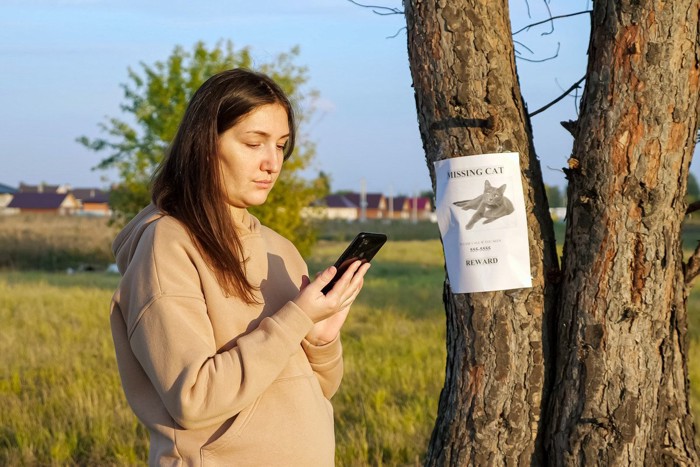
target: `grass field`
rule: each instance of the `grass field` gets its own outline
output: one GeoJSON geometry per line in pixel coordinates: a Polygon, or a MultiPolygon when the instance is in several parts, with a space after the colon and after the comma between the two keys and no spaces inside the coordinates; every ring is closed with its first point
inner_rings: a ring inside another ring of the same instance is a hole
{"type": "MultiPolygon", "coordinates": [[[[0,465],[144,465],[147,454],[147,435],[127,405],[122,392],[115,363],[108,320],[108,304],[119,278],[103,272],[67,274],[63,272],[14,271],[0,269],[0,352],[4,363],[0,369],[0,465]]],[[[341,389],[333,400],[336,413],[337,465],[420,465],[433,425],[444,376],[445,348],[444,344],[445,320],[441,296],[444,273],[440,240],[430,238],[430,226],[420,226],[419,240],[392,241],[383,249],[371,269],[364,288],[343,331],[346,371],[341,389]]],[[[691,402],[694,409],[700,407],[700,349],[700,289],[693,290],[689,302],[691,402]]],[[[316,271],[333,261],[347,241],[322,240],[308,260],[311,271],[316,271]]],[[[689,231],[686,247],[693,247],[700,229],[689,231]]],[[[327,238],[340,238],[341,227],[327,238]]],[[[403,234],[410,238],[410,227],[404,225],[403,234]]],[[[0,223],[0,247],[3,243],[3,228],[0,223]]],[[[91,262],[89,256],[80,256],[79,261],[91,262]]],[[[56,257],[61,257],[60,247],[55,246],[56,257]]]]}
{"type": "MultiPolygon", "coordinates": [[[[102,273],[0,272],[0,319],[4,324],[0,330],[0,351],[4,364],[0,370],[0,465],[132,465],[141,463],[147,458],[147,436],[130,411],[123,396],[114,359],[108,320],[108,304],[119,277],[102,273]]],[[[341,389],[334,398],[338,465],[410,465],[419,463],[431,431],[444,372],[444,317],[441,302],[441,290],[443,277],[440,244],[435,240],[424,242],[392,242],[381,253],[381,261],[376,262],[344,331],[346,371],[341,389]]],[[[344,242],[321,242],[309,262],[313,271],[332,261],[345,246],[344,242]]]]}

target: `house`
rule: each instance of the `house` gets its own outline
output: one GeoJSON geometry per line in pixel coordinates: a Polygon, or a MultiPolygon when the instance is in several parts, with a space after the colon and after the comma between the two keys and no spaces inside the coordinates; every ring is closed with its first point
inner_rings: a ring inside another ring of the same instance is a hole
{"type": "Polygon", "coordinates": [[[380,219],[385,218],[387,209],[387,201],[383,194],[379,193],[368,193],[364,195],[364,206],[362,206],[362,193],[351,193],[341,194],[347,201],[355,206],[358,212],[357,217],[359,220],[368,219],[380,219]]]}
{"type": "Polygon", "coordinates": [[[71,211],[72,214],[89,215],[106,216],[111,215],[111,210],[109,204],[109,192],[98,188],[72,188],[70,184],[56,185],[52,185],[41,183],[38,185],[30,185],[21,182],[18,191],[19,193],[46,194],[71,194],[75,199],[78,205],[77,209],[71,211]]]}
{"type": "Polygon", "coordinates": [[[70,190],[70,192],[76,199],[80,205],[80,214],[98,216],[107,216],[111,215],[111,210],[109,204],[109,192],[96,188],[78,188],[70,190]]]}
{"type": "Polygon", "coordinates": [[[388,208],[385,218],[394,219],[429,220],[433,221],[434,216],[431,198],[427,197],[415,197],[399,196],[390,198],[387,204],[388,208]]]}
{"type": "Polygon", "coordinates": [[[70,189],[70,185],[50,185],[43,183],[36,185],[31,185],[20,182],[18,193],[58,193],[63,194],[68,193],[70,189]]]}
{"type": "MultiPolygon", "coordinates": [[[[380,193],[369,193],[364,196],[365,203],[364,212],[365,219],[404,220],[428,220],[435,221],[431,199],[427,197],[386,197],[380,193]]],[[[306,211],[306,216],[329,219],[340,219],[349,221],[362,220],[363,212],[361,204],[363,198],[360,193],[351,192],[329,195],[306,211]]]]}
{"type": "Polygon", "coordinates": [[[3,212],[12,199],[14,195],[18,190],[5,184],[0,184],[0,212],[3,212]]]}
{"type": "Polygon", "coordinates": [[[79,204],[73,195],[69,193],[60,193],[38,192],[34,193],[30,192],[18,192],[14,194],[13,198],[7,206],[7,208],[17,210],[22,213],[52,214],[57,215],[69,215],[73,214],[79,210],[79,204]]]}
{"type": "Polygon", "coordinates": [[[337,219],[349,221],[354,221],[358,219],[359,215],[358,206],[342,194],[327,195],[317,206],[324,208],[322,217],[333,220],[337,219]]]}
{"type": "Polygon", "coordinates": [[[405,206],[403,214],[408,214],[405,218],[409,218],[415,220],[430,220],[433,214],[432,203],[431,199],[428,197],[407,197],[405,201],[405,206]]]}

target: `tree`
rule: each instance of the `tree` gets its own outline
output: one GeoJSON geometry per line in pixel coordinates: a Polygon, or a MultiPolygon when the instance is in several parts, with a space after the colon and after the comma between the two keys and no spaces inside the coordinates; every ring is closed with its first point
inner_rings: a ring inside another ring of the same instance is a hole
{"type": "MultiPolygon", "coordinates": [[[[196,43],[190,53],[178,45],[165,61],[158,61],[151,65],[140,63],[141,73],[129,68],[129,82],[121,85],[124,92],[124,102],[120,107],[133,123],[114,117],[98,125],[100,129],[107,137],[91,139],[84,136],[77,140],[93,151],[110,153],[97,165],[98,169],[116,168],[122,180],[112,190],[110,203],[117,214],[119,222],[124,223],[150,202],[149,184],[153,172],[174,136],[191,96],[209,77],[223,70],[238,67],[252,68],[253,64],[249,48],[235,49],[230,41],[208,49],[203,42],[196,43]]],[[[299,173],[311,164],[314,154],[314,144],[305,138],[299,138],[294,154],[286,162],[275,187],[265,205],[250,210],[264,223],[270,226],[294,242],[303,254],[308,254],[316,238],[314,228],[300,217],[301,210],[323,195],[321,184],[301,178],[299,173]]],[[[279,54],[274,62],[260,64],[257,69],[271,76],[296,104],[299,123],[308,119],[313,111],[311,100],[317,92],[305,88],[308,78],[306,68],[295,65],[294,60],[299,54],[298,48],[294,48],[288,53],[279,54]]]]}
{"type": "Polygon", "coordinates": [[[545,189],[547,196],[547,200],[550,207],[561,207],[565,205],[565,197],[562,195],[559,187],[555,185],[545,185],[545,189]]]}
{"type": "Polygon", "coordinates": [[[686,200],[689,204],[698,201],[700,198],[700,187],[695,176],[691,173],[689,173],[687,183],[686,200]]]}
{"type": "Polygon", "coordinates": [[[593,3],[587,79],[578,121],[566,124],[576,141],[568,170],[567,230],[560,272],[540,167],[533,148],[529,119],[519,91],[508,10],[508,0],[455,0],[448,2],[404,1],[409,55],[421,135],[434,186],[432,162],[449,157],[504,151],[519,152],[527,210],[533,289],[455,295],[446,280],[443,294],[447,318],[447,358],[445,386],[440,396],[438,416],[427,454],[426,465],[584,465],[699,465],[688,402],[685,304],[693,268],[684,265],[679,240],[685,209],[684,195],[697,127],[699,96],[698,0],[663,2],[601,0],[593,3]]]}

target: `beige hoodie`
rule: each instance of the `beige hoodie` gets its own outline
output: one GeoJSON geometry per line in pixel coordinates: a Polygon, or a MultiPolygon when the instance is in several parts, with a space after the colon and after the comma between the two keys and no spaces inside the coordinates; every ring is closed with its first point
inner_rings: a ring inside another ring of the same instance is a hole
{"type": "Polygon", "coordinates": [[[115,239],[113,249],[123,277],[112,303],[111,324],[118,365],[126,397],[137,416],[149,429],[151,440],[149,463],[153,465],[290,465],[311,466],[332,465],[334,461],[333,411],[329,399],[338,388],[342,374],[342,353],[339,339],[323,346],[315,346],[304,339],[314,323],[291,300],[298,292],[302,276],[308,273],[304,261],[290,242],[264,226],[244,210],[233,210],[246,258],[246,273],[251,283],[261,288],[256,295],[262,305],[249,305],[235,297],[226,297],[183,226],[174,218],[162,215],[152,204],[139,214],[115,239]]]}

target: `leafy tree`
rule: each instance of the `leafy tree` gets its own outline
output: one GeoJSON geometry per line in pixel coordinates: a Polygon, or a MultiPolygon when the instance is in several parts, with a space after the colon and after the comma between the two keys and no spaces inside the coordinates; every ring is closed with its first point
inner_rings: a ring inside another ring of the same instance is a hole
{"type": "Polygon", "coordinates": [[[319,192],[319,197],[325,197],[331,193],[331,176],[323,171],[320,171],[318,176],[315,181],[315,185],[319,192]]]}
{"type": "Polygon", "coordinates": [[[686,202],[691,203],[698,201],[700,198],[700,187],[695,176],[691,173],[689,173],[687,186],[686,197],[686,202]]]}
{"type": "Polygon", "coordinates": [[[565,206],[565,197],[563,196],[559,187],[555,185],[545,185],[545,189],[547,196],[548,202],[550,207],[560,207],[565,206]]]}
{"type": "MultiPolygon", "coordinates": [[[[190,52],[178,45],[166,60],[150,65],[140,62],[140,70],[128,69],[129,82],[121,84],[124,94],[124,102],[120,108],[130,119],[112,117],[99,124],[100,131],[107,136],[93,139],[83,136],[77,140],[89,149],[108,154],[95,168],[100,169],[116,168],[121,180],[113,189],[110,202],[117,215],[117,222],[124,223],[150,202],[149,184],[152,174],[174,136],[189,101],[196,90],[211,76],[221,71],[237,67],[253,68],[253,62],[249,48],[235,49],[231,41],[218,44],[210,49],[202,42],[197,42],[190,52]]],[[[314,144],[301,136],[293,155],[285,164],[276,186],[265,205],[250,210],[259,220],[292,240],[303,254],[308,254],[316,238],[314,228],[300,217],[301,209],[325,194],[320,184],[304,179],[299,175],[311,162],[315,153],[314,144]]],[[[298,119],[300,125],[311,116],[313,108],[309,105],[316,92],[305,88],[308,79],[306,67],[296,65],[294,61],[299,54],[299,49],[295,47],[290,52],[279,54],[272,63],[256,64],[255,69],[271,76],[296,104],[298,119]]]]}

